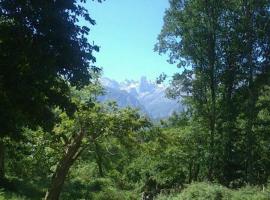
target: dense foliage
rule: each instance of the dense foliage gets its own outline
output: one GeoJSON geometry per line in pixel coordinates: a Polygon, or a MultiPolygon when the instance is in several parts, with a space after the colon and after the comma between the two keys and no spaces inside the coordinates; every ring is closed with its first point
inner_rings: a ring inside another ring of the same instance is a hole
{"type": "Polygon", "coordinates": [[[184,97],[187,107],[187,111],[190,118],[190,124],[196,123],[201,129],[198,134],[203,134],[206,141],[204,163],[200,163],[200,173],[204,173],[204,178],[210,181],[217,181],[228,186],[240,186],[247,183],[252,184],[263,184],[267,182],[269,175],[269,157],[267,156],[269,139],[269,124],[268,117],[269,99],[266,97],[270,82],[270,62],[269,58],[270,42],[269,38],[270,24],[269,1],[237,0],[224,1],[176,0],[170,0],[170,7],[165,14],[164,23],[156,49],[161,53],[169,53],[171,63],[177,63],[182,72],[174,76],[168,93],[172,98],[184,97]]]}

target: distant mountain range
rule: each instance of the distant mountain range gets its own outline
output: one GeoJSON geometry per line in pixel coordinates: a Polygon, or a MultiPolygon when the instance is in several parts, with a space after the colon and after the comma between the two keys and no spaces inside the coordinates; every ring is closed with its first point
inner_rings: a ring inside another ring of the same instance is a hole
{"type": "Polygon", "coordinates": [[[169,117],[174,111],[182,111],[182,105],[176,101],[167,98],[165,94],[166,86],[159,84],[159,85],[147,80],[147,77],[142,77],[140,81],[127,80],[123,82],[118,82],[114,80],[107,78],[102,78],[101,82],[105,89],[106,93],[104,96],[99,97],[99,100],[103,102],[110,100],[116,101],[120,107],[125,107],[130,106],[136,108],[138,108],[144,113],[153,119],[160,119],[169,117]]]}

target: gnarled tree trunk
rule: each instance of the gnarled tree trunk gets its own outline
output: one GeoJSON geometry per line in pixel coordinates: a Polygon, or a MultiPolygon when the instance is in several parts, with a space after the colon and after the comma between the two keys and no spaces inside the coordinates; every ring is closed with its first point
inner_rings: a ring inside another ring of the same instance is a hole
{"type": "Polygon", "coordinates": [[[50,187],[47,192],[45,198],[45,200],[58,200],[66,177],[70,168],[83,150],[81,146],[82,140],[84,136],[84,132],[82,131],[74,135],[73,139],[68,147],[64,155],[58,164],[55,172],[52,178],[52,179],[50,187]]]}

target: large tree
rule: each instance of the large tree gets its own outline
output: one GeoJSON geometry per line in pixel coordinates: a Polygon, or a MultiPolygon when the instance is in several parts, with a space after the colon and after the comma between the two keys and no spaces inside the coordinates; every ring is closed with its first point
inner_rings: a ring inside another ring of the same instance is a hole
{"type": "Polygon", "coordinates": [[[0,122],[1,120],[0,133],[1,138],[0,147],[0,177],[4,177],[3,160],[4,153],[3,140],[3,136],[9,136],[14,138],[23,126],[35,127],[39,124],[45,128],[51,128],[53,124],[54,116],[52,112],[52,108],[57,106],[68,111],[71,114],[74,110],[75,106],[71,103],[69,95],[69,84],[80,87],[90,82],[91,75],[91,71],[96,68],[91,64],[96,61],[91,52],[99,50],[97,46],[89,44],[86,37],[90,29],[87,27],[78,25],[78,21],[82,18],[94,26],[95,20],[91,19],[88,12],[83,6],[84,1],[72,0],[51,0],[47,1],[39,0],[0,0],[0,122]]]}
{"type": "Polygon", "coordinates": [[[105,138],[117,138],[122,141],[127,138],[128,139],[134,132],[146,127],[150,124],[145,117],[141,117],[137,111],[129,108],[123,109],[119,109],[116,105],[111,103],[103,105],[94,101],[91,93],[88,86],[88,88],[79,92],[75,95],[74,100],[78,108],[73,117],[69,118],[66,113],[60,113],[60,122],[55,127],[55,132],[64,142],[64,146],[61,150],[62,154],[60,160],[57,164],[56,169],[52,177],[51,183],[45,197],[46,200],[55,200],[59,199],[60,193],[70,169],[74,163],[85,149],[89,149],[89,147],[94,146],[94,150],[99,174],[102,178],[104,176],[103,165],[104,165],[103,160],[102,147],[100,143],[105,138]]]}
{"type": "Polygon", "coordinates": [[[175,80],[187,83],[186,88],[180,86],[185,93],[192,93],[193,107],[196,111],[199,117],[207,127],[209,131],[209,140],[208,177],[211,181],[213,179],[215,156],[215,143],[217,123],[217,107],[219,75],[220,62],[219,57],[219,47],[220,43],[219,39],[219,35],[221,31],[219,27],[219,19],[222,13],[222,9],[224,6],[222,1],[182,1],[172,0],[170,2],[171,6],[169,10],[167,10],[164,20],[164,25],[160,35],[159,36],[159,42],[156,49],[161,53],[169,52],[171,63],[178,62],[180,67],[184,67],[185,69],[182,75],[175,76],[175,80]]]}

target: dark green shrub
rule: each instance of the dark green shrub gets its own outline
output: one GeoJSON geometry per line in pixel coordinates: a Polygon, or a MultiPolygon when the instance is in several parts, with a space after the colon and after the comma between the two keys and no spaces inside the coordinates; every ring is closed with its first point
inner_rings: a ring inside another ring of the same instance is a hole
{"type": "Polygon", "coordinates": [[[222,186],[221,185],[205,183],[194,183],[192,184],[191,184],[179,194],[163,195],[161,194],[158,198],[158,200],[270,200],[270,191],[267,190],[263,191],[256,187],[250,187],[250,186],[236,190],[232,190],[222,186]]]}

